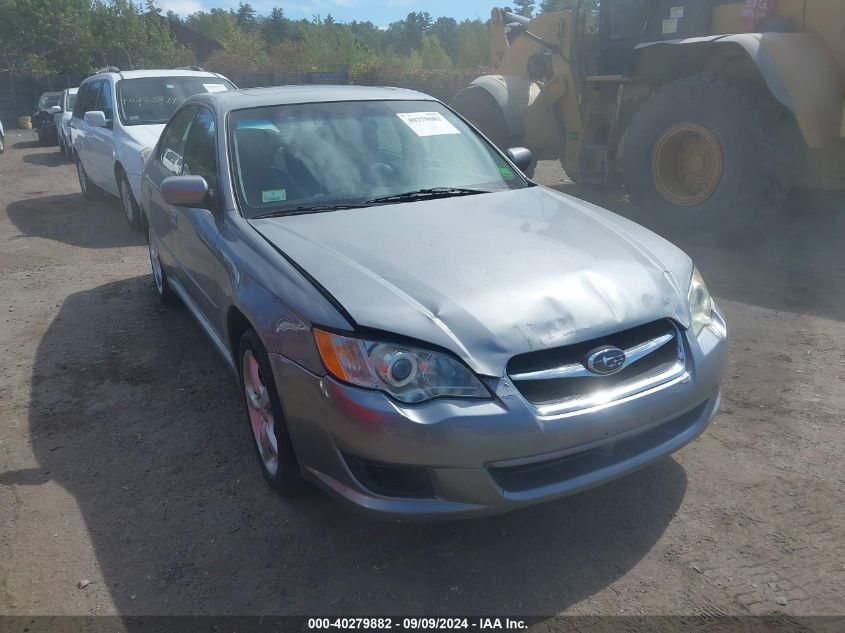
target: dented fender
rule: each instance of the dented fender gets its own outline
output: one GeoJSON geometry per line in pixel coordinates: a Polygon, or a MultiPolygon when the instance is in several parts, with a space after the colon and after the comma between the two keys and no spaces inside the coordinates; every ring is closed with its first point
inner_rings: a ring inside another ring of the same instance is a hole
{"type": "Polygon", "coordinates": [[[820,148],[839,137],[843,113],[843,75],[832,55],[819,38],[808,33],[743,33],[645,43],[636,46],[630,65],[635,77],[645,76],[652,65],[650,55],[677,55],[677,48],[681,47],[696,54],[708,55],[708,49],[715,47],[732,47],[746,55],[756,67],[773,97],[794,114],[805,141],[810,148],[820,148]]]}

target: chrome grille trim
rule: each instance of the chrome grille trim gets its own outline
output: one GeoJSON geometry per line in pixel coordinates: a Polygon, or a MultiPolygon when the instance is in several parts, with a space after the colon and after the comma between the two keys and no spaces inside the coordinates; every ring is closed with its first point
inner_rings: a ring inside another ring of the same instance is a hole
{"type": "Polygon", "coordinates": [[[617,388],[611,388],[583,398],[572,399],[561,402],[544,405],[532,405],[541,417],[557,417],[616,403],[647,391],[651,391],[676,384],[690,378],[683,364],[679,362],[667,370],[648,378],[630,383],[617,388]]]}
{"type": "MultiPolygon", "coordinates": [[[[603,377],[588,370],[583,363],[575,363],[539,371],[514,374],[510,375],[511,379],[516,381],[531,380],[545,380],[576,377],[603,377]]],[[[626,359],[619,371],[655,351],[677,336],[673,333],[668,333],[624,350],[626,359]]]]}
{"type": "MultiPolygon", "coordinates": [[[[606,407],[682,383],[691,377],[688,370],[682,332],[674,323],[670,322],[671,331],[628,348],[625,351],[626,357],[630,354],[634,359],[627,358],[621,370],[667,345],[674,339],[676,351],[672,360],[664,362],[648,371],[597,392],[572,396],[558,400],[538,403],[532,402],[522,393],[527,403],[532,406],[540,418],[559,418],[578,414],[588,410],[606,407]]],[[[519,381],[534,380],[532,381],[573,378],[600,377],[591,372],[581,363],[573,363],[537,371],[508,374],[519,392],[519,381]]]]}

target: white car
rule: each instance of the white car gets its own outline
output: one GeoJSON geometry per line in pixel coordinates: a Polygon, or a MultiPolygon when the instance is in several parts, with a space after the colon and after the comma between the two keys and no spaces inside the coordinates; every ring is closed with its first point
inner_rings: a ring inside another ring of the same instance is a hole
{"type": "Polygon", "coordinates": [[[72,112],[75,104],[78,88],[70,88],[63,91],[61,97],[60,104],[50,109],[54,116],[60,150],[71,160],[72,154],[70,139],[70,130],[69,125],[72,112]]]}
{"type": "Polygon", "coordinates": [[[236,86],[223,76],[194,67],[188,69],[124,71],[110,66],[85,79],[80,85],[70,121],[71,145],[82,193],[88,200],[100,198],[105,192],[120,198],[130,226],[137,227],[140,217],[137,201],[140,197],[142,174],[145,162],[170,117],[182,102],[195,94],[233,90],[236,86]]]}

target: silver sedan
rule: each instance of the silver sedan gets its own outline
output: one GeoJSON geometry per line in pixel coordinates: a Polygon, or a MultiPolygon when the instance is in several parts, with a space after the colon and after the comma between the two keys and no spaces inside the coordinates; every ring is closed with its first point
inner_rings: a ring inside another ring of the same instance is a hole
{"type": "Polygon", "coordinates": [[[353,87],[291,87],[204,94],[191,98],[174,114],[146,165],[142,189],[142,208],[156,290],[165,302],[182,300],[237,377],[244,397],[247,424],[266,481],[283,494],[294,494],[306,480],[358,508],[383,517],[427,520],[496,513],[568,495],[622,476],[672,453],[702,433],[717,411],[727,346],[725,322],[689,257],[659,236],[608,211],[534,184],[520,172],[533,162],[529,151],[515,147],[504,155],[448,107],[426,95],[398,89],[353,87]]]}

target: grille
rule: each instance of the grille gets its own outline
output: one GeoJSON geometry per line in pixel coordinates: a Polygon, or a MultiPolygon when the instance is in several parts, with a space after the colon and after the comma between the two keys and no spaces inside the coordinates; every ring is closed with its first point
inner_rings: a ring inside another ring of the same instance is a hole
{"type": "Polygon", "coordinates": [[[706,406],[706,402],[692,410],[662,425],[616,443],[593,450],[537,463],[517,466],[489,468],[490,475],[505,491],[520,492],[571,480],[589,473],[616,465],[663,444],[689,430],[701,416],[706,406]]]}
{"type": "Polygon", "coordinates": [[[680,377],[686,372],[684,350],[679,330],[671,320],[661,320],[596,339],[568,346],[524,354],[515,357],[508,363],[508,374],[519,392],[543,414],[549,415],[565,413],[613,401],[660,385],[680,377]],[[586,368],[586,357],[590,352],[603,346],[613,346],[626,351],[626,360],[622,370],[610,375],[597,375],[586,368]]]}

